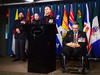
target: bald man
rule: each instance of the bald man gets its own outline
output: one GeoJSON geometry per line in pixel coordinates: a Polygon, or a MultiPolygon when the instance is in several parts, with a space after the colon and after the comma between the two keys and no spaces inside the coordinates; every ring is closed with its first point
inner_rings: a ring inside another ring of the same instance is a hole
{"type": "Polygon", "coordinates": [[[40,23],[43,24],[56,24],[56,18],[55,17],[50,15],[50,7],[46,6],[44,12],[45,12],[45,16],[42,18],[41,19],[40,23]]]}
{"type": "Polygon", "coordinates": [[[20,60],[20,55],[22,60],[24,63],[26,61],[25,56],[25,42],[27,38],[27,32],[25,31],[21,25],[24,24],[28,24],[28,20],[24,19],[23,18],[23,14],[21,11],[18,16],[20,18],[17,20],[15,20],[13,29],[15,30],[15,54],[16,56],[14,60],[12,61],[14,62],[20,60]],[[20,52],[21,50],[21,54],[20,52]],[[19,52],[19,50],[20,50],[20,51],[19,52]]]}
{"type": "Polygon", "coordinates": [[[38,13],[35,13],[34,15],[35,21],[34,21],[30,24],[35,24],[39,25],[40,23],[39,17],[38,13]]]}

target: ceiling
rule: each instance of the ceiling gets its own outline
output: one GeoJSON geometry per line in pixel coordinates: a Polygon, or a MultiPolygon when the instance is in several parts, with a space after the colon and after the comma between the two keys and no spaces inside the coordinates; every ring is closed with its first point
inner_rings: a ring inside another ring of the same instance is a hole
{"type": "Polygon", "coordinates": [[[0,5],[1,3],[0,9],[0,13],[8,13],[8,6],[4,6],[3,4],[13,3],[26,2],[28,1],[26,0],[0,0],[0,5]]]}
{"type": "Polygon", "coordinates": [[[0,4],[8,3],[12,3],[21,2],[26,2],[26,0],[0,0],[0,4]]]}
{"type": "MultiPolygon", "coordinates": [[[[50,0],[0,0],[0,13],[8,13],[8,7],[9,5],[6,5],[6,6],[4,4],[10,4],[11,3],[29,2],[29,1],[41,1],[44,2],[45,1],[47,2],[47,1],[50,1],[50,0]]],[[[91,0],[60,0],[60,2],[66,1],[65,2],[82,2],[82,1],[91,1],[91,0]]],[[[57,1],[57,0],[54,0],[54,1],[57,1]]],[[[35,2],[33,2],[34,4],[35,2]]],[[[59,1],[59,0],[58,1],[59,1]]],[[[45,4],[45,3],[44,4],[45,4]]]]}

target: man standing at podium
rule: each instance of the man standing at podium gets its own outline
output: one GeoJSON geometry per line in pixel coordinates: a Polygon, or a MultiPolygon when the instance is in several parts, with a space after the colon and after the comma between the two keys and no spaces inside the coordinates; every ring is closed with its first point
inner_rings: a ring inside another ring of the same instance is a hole
{"type": "Polygon", "coordinates": [[[15,30],[15,54],[16,56],[14,60],[11,61],[14,62],[20,60],[20,55],[22,60],[24,63],[26,61],[25,56],[25,41],[27,37],[27,32],[25,31],[24,30],[22,26],[20,25],[28,24],[28,20],[24,19],[23,18],[23,14],[21,11],[18,16],[20,18],[17,20],[15,20],[13,29],[15,30]]]}
{"type": "Polygon", "coordinates": [[[50,15],[50,7],[46,6],[44,11],[45,13],[45,15],[42,19],[41,17],[41,22],[39,23],[44,24],[56,24],[56,18],[55,17],[50,15]]]}
{"type": "Polygon", "coordinates": [[[39,16],[38,13],[36,13],[34,15],[35,21],[34,21],[30,24],[40,24],[39,16]]]}

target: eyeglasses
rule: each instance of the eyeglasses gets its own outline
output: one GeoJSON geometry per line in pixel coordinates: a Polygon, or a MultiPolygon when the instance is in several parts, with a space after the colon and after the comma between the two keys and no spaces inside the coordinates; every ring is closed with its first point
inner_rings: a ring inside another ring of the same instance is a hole
{"type": "Polygon", "coordinates": [[[77,28],[72,28],[75,29],[79,29],[77,28]]]}

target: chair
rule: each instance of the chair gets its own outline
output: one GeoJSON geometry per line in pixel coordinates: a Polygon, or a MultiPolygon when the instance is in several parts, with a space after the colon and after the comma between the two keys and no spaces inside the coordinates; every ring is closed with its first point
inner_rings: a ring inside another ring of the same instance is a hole
{"type": "MultiPolygon", "coordinates": [[[[87,54],[84,52],[84,49],[83,51],[80,55],[79,53],[79,57],[81,57],[82,62],[81,60],[82,64],[81,62],[82,67],[81,70],[79,69],[67,69],[67,71],[78,71],[82,71],[83,74],[85,74],[85,65],[88,70],[89,68],[89,62],[87,54]],[[85,62],[85,63],[84,64],[84,62],[85,62]]],[[[63,52],[61,55],[61,61],[62,71],[64,74],[65,70],[66,61],[66,57],[63,52]]]]}

